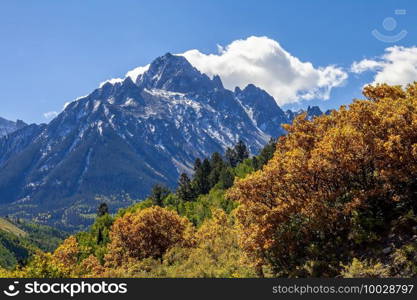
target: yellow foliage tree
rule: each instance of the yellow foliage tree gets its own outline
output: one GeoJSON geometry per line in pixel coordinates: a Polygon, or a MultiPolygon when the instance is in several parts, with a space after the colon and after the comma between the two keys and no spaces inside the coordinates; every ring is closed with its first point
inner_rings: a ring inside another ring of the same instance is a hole
{"type": "Polygon", "coordinates": [[[79,258],[80,252],[77,240],[74,236],[71,236],[65,240],[54,252],[52,256],[52,263],[59,267],[62,272],[69,275],[75,276],[75,268],[78,262],[79,258]]]}
{"type": "Polygon", "coordinates": [[[77,273],[78,277],[87,278],[99,278],[104,277],[105,269],[100,263],[98,259],[94,255],[90,255],[90,256],[80,262],[79,266],[77,267],[78,271],[77,273]]]}
{"type": "Polygon", "coordinates": [[[221,209],[214,209],[212,212],[212,218],[205,221],[195,234],[193,247],[187,248],[176,247],[170,250],[164,257],[164,267],[165,275],[169,277],[215,277],[219,278],[242,277],[253,277],[256,275],[251,268],[245,265],[242,260],[242,252],[238,244],[237,230],[234,224],[233,217],[229,216],[221,209]]]}
{"type": "MultiPolygon", "coordinates": [[[[237,213],[241,236],[240,243],[249,258],[258,269],[265,265],[272,265],[277,273],[286,270],[290,270],[308,260],[330,259],[327,252],[322,250],[334,247],[332,252],[340,259],[343,252],[336,249],[341,245],[348,250],[355,237],[352,227],[355,213],[359,213],[359,219],[365,216],[389,221],[402,211],[412,209],[417,213],[417,203],[414,196],[417,191],[417,82],[404,89],[398,86],[379,85],[366,87],[363,92],[368,100],[356,100],[348,108],[343,106],[329,115],[317,117],[310,121],[303,115],[296,118],[292,125],[284,126],[289,133],[279,140],[274,158],[261,170],[237,181],[227,196],[240,203],[237,213]]],[[[361,226],[366,226],[365,222],[359,222],[361,226]]]]}

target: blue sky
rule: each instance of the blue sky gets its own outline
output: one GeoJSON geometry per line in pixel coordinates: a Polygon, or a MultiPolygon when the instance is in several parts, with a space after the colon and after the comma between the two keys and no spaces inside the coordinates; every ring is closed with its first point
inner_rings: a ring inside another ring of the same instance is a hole
{"type": "Polygon", "coordinates": [[[376,73],[372,67],[362,66],[362,71],[355,74],[348,71],[354,61],[358,62],[366,58],[374,60],[384,54],[386,48],[396,45],[409,49],[417,44],[417,1],[308,1],[243,1],[150,1],[126,0],[120,1],[98,0],[77,0],[67,1],[45,0],[36,1],[14,0],[1,0],[0,5],[0,116],[10,119],[22,119],[28,122],[47,122],[44,113],[61,110],[65,102],[89,93],[107,78],[122,77],[128,71],[138,66],[146,65],[156,57],[168,52],[181,53],[191,49],[197,49],[203,53],[217,53],[217,45],[226,46],[234,41],[252,36],[265,36],[277,42],[286,51],[303,62],[311,62],[315,68],[333,65],[345,69],[349,76],[340,87],[333,88],[329,100],[300,101],[289,105],[295,107],[311,104],[318,104],[324,108],[333,108],[360,96],[360,87],[367,82],[372,82],[376,73]],[[406,29],[408,33],[404,39],[394,43],[385,43],[375,38],[371,33],[374,29],[392,35],[406,29]],[[382,22],[388,17],[393,17],[397,22],[397,27],[390,32],[384,29],[382,22]],[[395,15],[395,9],[406,9],[406,15],[395,15]],[[360,73],[366,69],[371,71],[360,73]]]}

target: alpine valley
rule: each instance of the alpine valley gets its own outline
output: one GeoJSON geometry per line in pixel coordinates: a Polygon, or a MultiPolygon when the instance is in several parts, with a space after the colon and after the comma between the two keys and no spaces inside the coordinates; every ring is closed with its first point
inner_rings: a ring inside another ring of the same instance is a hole
{"type": "MultiPolygon", "coordinates": [[[[16,123],[0,119],[0,154],[0,215],[26,219],[62,228],[75,230],[91,224],[94,219],[97,207],[104,196],[112,211],[146,197],[154,184],[159,183],[174,188],[181,173],[192,173],[195,159],[206,157],[215,152],[223,153],[242,139],[252,154],[256,154],[272,138],[284,134],[281,124],[290,122],[300,112],[284,111],[276,104],[275,99],[263,90],[251,84],[242,89],[237,88],[233,91],[224,88],[219,76],[211,78],[197,70],[182,56],[173,55],[169,53],[156,59],[135,76],[128,76],[122,80],[113,80],[106,82],[90,94],[67,104],[63,111],[48,124],[38,124],[27,125],[20,121],[16,123]]],[[[307,110],[308,117],[321,114],[319,107],[312,107],[307,110]]]]}

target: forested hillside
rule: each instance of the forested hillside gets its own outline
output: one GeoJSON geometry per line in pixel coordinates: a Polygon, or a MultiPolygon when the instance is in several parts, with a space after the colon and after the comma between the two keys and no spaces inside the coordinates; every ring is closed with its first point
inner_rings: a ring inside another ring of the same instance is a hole
{"type": "Polygon", "coordinates": [[[216,153],[209,158],[195,161],[192,179],[185,174],[180,175],[178,189],[174,192],[161,185],[154,186],[151,195],[145,200],[111,215],[104,203],[99,208],[96,221],[89,231],[78,233],[68,238],[53,252],[39,252],[26,264],[11,271],[1,270],[2,276],[15,277],[345,277],[416,277],[417,270],[417,82],[405,88],[385,85],[369,86],[364,89],[365,100],[356,100],[350,105],[309,120],[305,114],[295,118],[292,125],[285,126],[286,135],[268,144],[258,156],[250,157],[245,144],[241,142],[227,150],[224,158],[216,153]]]}
{"type": "Polygon", "coordinates": [[[6,218],[0,218],[0,267],[11,269],[17,266],[26,264],[33,254],[40,251],[52,251],[67,237],[66,233],[60,231],[50,227],[36,224],[26,223],[18,219],[14,220],[6,218]]]}

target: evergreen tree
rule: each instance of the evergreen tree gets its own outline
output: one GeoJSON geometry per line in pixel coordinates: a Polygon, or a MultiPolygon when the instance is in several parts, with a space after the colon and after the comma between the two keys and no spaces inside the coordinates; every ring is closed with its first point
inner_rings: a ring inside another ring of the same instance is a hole
{"type": "Polygon", "coordinates": [[[194,166],[194,170],[196,173],[198,169],[200,169],[202,164],[200,158],[197,158],[195,161],[194,166]]]}
{"type": "Polygon", "coordinates": [[[262,166],[261,167],[261,162],[259,161],[258,156],[254,156],[253,158],[252,156],[252,165],[254,169],[255,170],[259,170],[262,166]]]}
{"type": "Polygon", "coordinates": [[[209,180],[211,169],[210,161],[208,159],[204,159],[203,163],[200,164],[199,168],[196,169],[195,172],[193,180],[193,185],[195,194],[198,195],[203,194],[207,194],[211,188],[209,180]]]}
{"type": "Polygon", "coordinates": [[[266,144],[259,155],[258,155],[257,160],[258,162],[256,167],[254,164],[255,169],[260,169],[273,157],[274,153],[275,153],[277,140],[273,138],[271,138],[267,145],[266,144]]]}
{"type": "Polygon", "coordinates": [[[150,198],[152,201],[153,205],[158,206],[163,206],[163,200],[170,194],[170,190],[166,187],[163,185],[159,184],[155,184],[152,189],[151,193],[150,198]]]}
{"type": "Polygon", "coordinates": [[[210,188],[213,188],[219,181],[220,175],[222,171],[226,166],[221,156],[218,152],[216,152],[212,154],[210,162],[211,170],[209,177],[209,182],[210,188]]]}
{"type": "Polygon", "coordinates": [[[202,166],[202,178],[204,179],[202,187],[202,193],[205,194],[209,193],[211,186],[209,181],[209,177],[211,172],[211,165],[210,160],[206,158],[207,159],[204,159],[202,166]]]}
{"type": "Polygon", "coordinates": [[[177,196],[183,201],[187,202],[196,200],[195,199],[195,194],[192,186],[191,181],[186,173],[182,173],[180,176],[178,186],[177,192],[177,196]]]}
{"type": "Polygon", "coordinates": [[[229,168],[225,168],[221,171],[219,179],[220,188],[225,189],[231,188],[234,182],[234,176],[232,172],[229,168]]]}
{"type": "Polygon", "coordinates": [[[104,202],[100,204],[98,208],[97,216],[100,217],[105,215],[108,214],[108,205],[104,202]]]}
{"type": "Polygon", "coordinates": [[[236,167],[237,163],[237,157],[235,149],[228,147],[225,153],[225,157],[228,164],[232,167],[236,167]]]}
{"type": "Polygon", "coordinates": [[[102,244],[104,239],[103,237],[102,228],[100,228],[98,229],[97,238],[97,243],[98,245],[102,244]]]}
{"type": "Polygon", "coordinates": [[[243,162],[245,159],[249,158],[249,152],[246,145],[245,144],[241,139],[237,144],[234,149],[236,157],[236,165],[243,162]]]}
{"type": "Polygon", "coordinates": [[[214,152],[211,157],[210,163],[211,167],[212,170],[216,168],[220,168],[224,166],[224,163],[222,157],[219,152],[214,152]]]}

